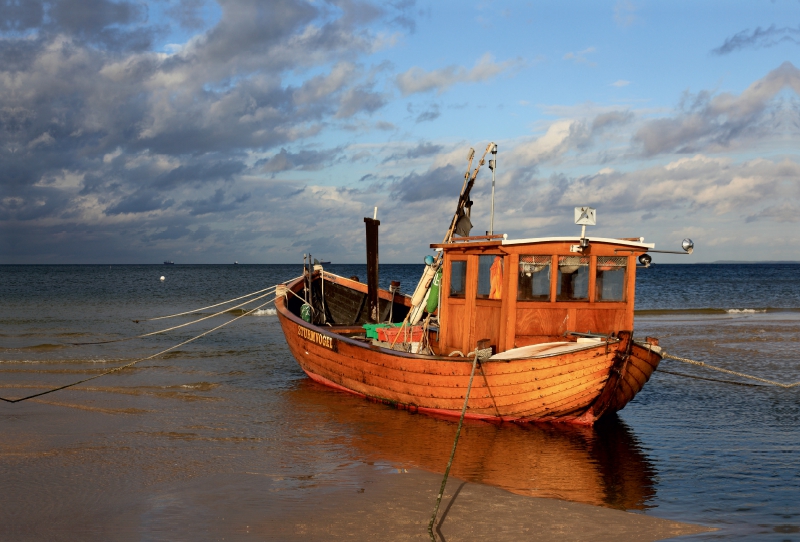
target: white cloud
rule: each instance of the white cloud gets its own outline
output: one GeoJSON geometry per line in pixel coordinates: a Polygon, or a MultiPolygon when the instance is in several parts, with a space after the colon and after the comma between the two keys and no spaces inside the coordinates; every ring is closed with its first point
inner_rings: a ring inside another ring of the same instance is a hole
{"type": "Polygon", "coordinates": [[[395,81],[403,96],[435,90],[440,94],[457,83],[473,83],[486,81],[522,65],[522,61],[518,58],[497,63],[490,53],[485,53],[469,71],[461,66],[449,66],[438,70],[426,71],[418,67],[413,67],[397,76],[395,81]]]}
{"type": "Polygon", "coordinates": [[[618,0],[614,7],[614,20],[618,26],[625,27],[632,25],[637,19],[636,12],[638,8],[629,0],[618,0]]]}
{"type": "Polygon", "coordinates": [[[589,61],[586,57],[586,55],[596,52],[596,48],[592,46],[577,52],[568,52],[563,55],[562,60],[571,60],[577,64],[584,64],[592,67],[596,66],[596,63],[589,61]]]}

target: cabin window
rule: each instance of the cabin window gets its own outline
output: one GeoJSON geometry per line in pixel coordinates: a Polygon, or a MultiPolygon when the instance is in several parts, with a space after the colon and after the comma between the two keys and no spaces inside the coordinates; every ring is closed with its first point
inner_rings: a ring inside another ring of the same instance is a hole
{"type": "Polygon", "coordinates": [[[588,300],[589,270],[589,257],[579,256],[559,256],[558,265],[557,300],[564,301],[588,300]]]}
{"type": "Polygon", "coordinates": [[[628,257],[604,257],[600,256],[597,258],[596,279],[596,297],[597,301],[624,301],[625,295],[625,277],[628,257]]]}
{"type": "Polygon", "coordinates": [[[503,257],[492,255],[482,255],[478,257],[478,280],[477,297],[487,299],[501,299],[502,295],[503,269],[503,257]]]}
{"type": "Polygon", "coordinates": [[[548,255],[544,256],[540,255],[520,255],[519,260],[518,295],[518,300],[548,301],[550,298],[550,276],[552,257],[548,255]]]}
{"type": "Polygon", "coordinates": [[[456,261],[451,261],[450,274],[450,297],[465,297],[466,289],[466,282],[467,262],[463,260],[458,260],[456,261]]]}

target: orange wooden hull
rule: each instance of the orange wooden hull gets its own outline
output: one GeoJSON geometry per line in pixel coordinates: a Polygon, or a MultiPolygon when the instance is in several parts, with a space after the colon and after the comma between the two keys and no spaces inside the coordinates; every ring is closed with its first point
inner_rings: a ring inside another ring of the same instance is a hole
{"type": "MultiPolygon", "coordinates": [[[[658,353],[636,344],[623,332],[618,343],[591,345],[578,351],[536,359],[485,360],[478,364],[465,416],[474,419],[521,422],[565,422],[590,425],[605,414],[622,409],[640,390],[660,361],[658,353]]],[[[280,298],[275,302],[280,322],[291,352],[308,376],[319,383],[401,408],[449,416],[460,416],[471,372],[472,359],[411,354],[383,348],[337,334],[326,327],[309,324],[290,312],[285,299],[280,298]]]]}

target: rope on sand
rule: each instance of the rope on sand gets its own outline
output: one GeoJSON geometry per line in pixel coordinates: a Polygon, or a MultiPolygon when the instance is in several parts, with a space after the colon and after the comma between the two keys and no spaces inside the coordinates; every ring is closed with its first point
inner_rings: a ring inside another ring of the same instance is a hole
{"type": "Polygon", "coordinates": [[[248,311],[237,317],[178,344],[147,357],[137,359],[126,364],[109,370],[100,374],[75,382],[28,396],[16,399],[11,399],[0,397],[0,400],[10,403],[16,403],[51,393],[99,378],[115,372],[119,372],[140,362],[152,359],[186,344],[194,341],[235,321],[254,312],[275,301],[275,297],[259,306],[248,311]]]}
{"type": "Polygon", "coordinates": [[[730,370],[714,366],[698,361],[671,355],[664,352],[662,352],[662,358],[666,358],[698,366],[732,375],[757,381],[770,385],[788,389],[800,386],[800,381],[794,383],[788,384],[778,382],[730,370]]]}

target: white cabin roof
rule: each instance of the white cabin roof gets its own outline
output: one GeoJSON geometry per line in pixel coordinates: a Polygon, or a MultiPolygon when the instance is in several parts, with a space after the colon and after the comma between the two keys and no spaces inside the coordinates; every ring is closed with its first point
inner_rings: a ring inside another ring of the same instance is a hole
{"type": "MultiPolygon", "coordinates": [[[[580,243],[581,236],[569,236],[567,237],[553,237],[537,238],[515,239],[502,239],[502,245],[534,244],[537,243],[564,242],[580,243]]],[[[609,238],[587,237],[590,243],[594,242],[605,243],[628,246],[646,249],[651,249],[655,247],[655,243],[648,243],[609,238]]]]}

